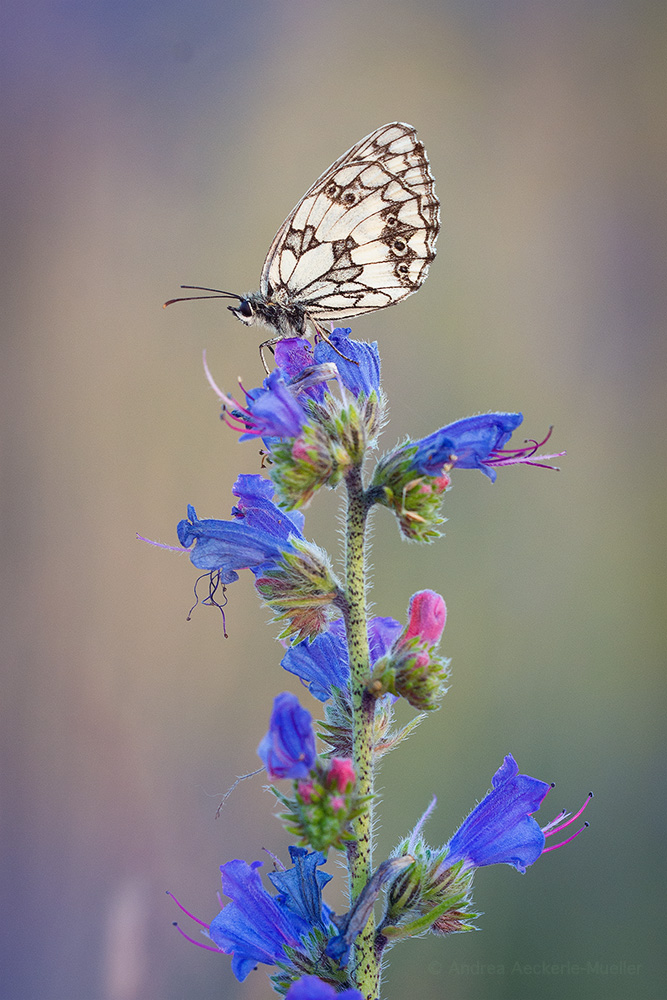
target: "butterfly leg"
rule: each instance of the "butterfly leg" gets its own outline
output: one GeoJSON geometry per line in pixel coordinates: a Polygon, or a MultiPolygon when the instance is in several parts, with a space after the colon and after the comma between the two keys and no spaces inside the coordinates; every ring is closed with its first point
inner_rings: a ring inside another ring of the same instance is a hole
{"type": "Polygon", "coordinates": [[[259,344],[259,350],[260,358],[267,375],[270,375],[270,369],[267,364],[264,354],[264,348],[269,348],[274,354],[273,346],[280,341],[283,337],[276,337],[259,344]]]}
{"type": "Polygon", "coordinates": [[[331,340],[324,329],[319,323],[315,323],[316,334],[324,340],[335,352],[337,354],[345,360],[358,365],[359,362],[349,358],[339,350],[331,340]]]}

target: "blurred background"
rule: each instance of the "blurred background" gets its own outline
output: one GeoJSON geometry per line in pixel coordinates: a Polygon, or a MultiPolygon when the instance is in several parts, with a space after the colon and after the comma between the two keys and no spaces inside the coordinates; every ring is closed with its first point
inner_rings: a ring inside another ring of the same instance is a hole
{"type": "MultiPolygon", "coordinates": [[[[219,801],[236,776],[254,769],[274,694],[299,685],[278,668],[281,652],[246,575],[229,590],[226,641],[217,611],[199,607],[188,623],[195,572],[186,558],[137,542],[135,532],[172,545],[188,501],[204,516],[228,517],[236,474],[259,471],[258,449],[225,430],[201,368],[202,348],[220,385],[259,384],[258,339],[215,301],[160,308],[186,282],[246,292],[257,288],[263,257],[279,224],[317,175],[354,142],[388,120],[412,122],[428,150],[443,210],[438,255],[423,289],[399,307],[352,322],[355,336],[379,341],[392,416],[384,446],[478,411],[522,409],[526,435],[540,437],[554,423],[553,450],[568,449],[561,474],[524,467],[501,470],[495,487],[475,472],[457,474],[446,500],[447,536],[428,549],[403,544],[387,510],[374,517],[375,612],[402,617],[411,593],[427,586],[444,593],[450,614],[441,650],[452,658],[453,682],[442,709],[382,769],[378,862],[410,828],[436,792],[440,802],[426,832],[431,844],[443,843],[487,788],[504,755],[512,751],[523,771],[558,784],[542,821],[596,792],[587,833],[520,876],[506,865],[477,873],[480,933],[407,942],[392,951],[385,998],[655,998],[665,992],[660,942],[664,907],[664,506],[667,7],[656,0],[290,0],[9,3],[1,16],[4,231],[3,489],[2,874],[2,1000],[267,1000],[273,994],[263,968],[237,985],[228,959],[190,946],[170,925],[179,915],[165,888],[203,920],[218,912],[219,864],[232,858],[287,857],[287,843],[260,775],[239,785],[216,821],[219,801]]],[[[319,495],[307,512],[306,534],[337,553],[337,495],[319,495]]],[[[332,884],[328,902],[343,909],[340,885],[332,884]]],[[[317,716],[321,707],[303,691],[302,702],[317,716]]]]}

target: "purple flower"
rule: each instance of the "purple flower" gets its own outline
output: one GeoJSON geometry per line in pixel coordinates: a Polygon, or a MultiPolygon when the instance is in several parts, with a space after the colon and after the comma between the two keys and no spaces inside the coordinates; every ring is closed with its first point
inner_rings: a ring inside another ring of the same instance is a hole
{"type": "Polygon", "coordinates": [[[296,696],[288,692],[284,692],[275,698],[268,731],[258,747],[258,754],[265,764],[270,779],[290,778],[297,779],[308,776],[316,760],[315,741],[310,713],[301,706],[296,696]]]}
{"type": "Polygon", "coordinates": [[[242,520],[247,527],[266,531],[285,542],[291,534],[303,539],[304,515],[299,511],[285,511],[273,502],[274,486],[272,482],[256,474],[240,474],[232,488],[232,493],[238,498],[238,502],[231,512],[237,519],[242,520]]]}
{"type": "Polygon", "coordinates": [[[321,889],[330,876],[315,871],[315,867],[324,862],[324,856],[318,852],[310,853],[298,854],[298,866],[280,874],[284,880],[279,896],[272,896],[264,889],[258,872],[261,862],[254,862],[251,866],[241,860],[233,860],[221,866],[223,893],[233,900],[220,911],[208,928],[209,937],[220,950],[232,956],[232,970],[238,981],[243,981],[259,961],[269,965],[289,962],[284,947],[296,948],[315,925],[323,927],[331,912],[321,901],[321,889]],[[287,878],[293,870],[298,874],[291,881],[287,878]]]}
{"type": "Polygon", "coordinates": [[[336,365],[340,382],[357,397],[363,391],[367,397],[374,391],[380,390],[380,361],[377,343],[369,343],[349,339],[351,328],[336,328],[329,336],[329,340],[340,351],[339,355],[325,340],[321,340],[315,345],[314,355],[315,361],[321,363],[331,362],[336,365]]]}
{"type": "Polygon", "coordinates": [[[239,440],[243,441],[259,436],[266,440],[298,437],[306,418],[306,414],[295,396],[286,383],[280,371],[276,368],[264,381],[264,387],[252,390],[247,395],[247,407],[231,414],[242,422],[245,426],[245,431],[239,440]]]}
{"type": "MultiPolygon", "coordinates": [[[[349,662],[344,623],[340,618],[311,642],[306,641],[290,647],[280,663],[284,669],[300,677],[308,686],[311,694],[321,701],[325,701],[332,696],[332,688],[345,689],[349,681],[349,662]]],[[[374,617],[369,623],[368,633],[370,650],[371,667],[387,653],[402,630],[401,624],[393,618],[374,617]]]]}
{"type": "Polygon", "coordinates": [[[349,666],[347,648],[344,638],[339,635],[330,627],[311,642],[306,640],[290,647],[280,663],[283,668],[299,677],[305,682],[313,696],[322,702],[331,697],[333,687],[343,690],[347,687],[349,676],[349,666]]]}
{"type": "Polygon", "coordinates": [[[260,575],[280,560],[284,552],[293,549],[288,540],[291,535],[302,538],[303,515],[296,513],[288,514],[276,506],[270,498],[273,494],[273,485],[258,475],[242,475],[237,479],[233,491],[240,500],[232,512],[234,520],[199,519],[192,504],[188,506],[188,518],[180,521],[176,529],[179,541],[184,548],[191,548],[190,559],[196,567],[210,571],[219,571],[222,584],[228,584],[238,579],[237,569],[250,568],[255,575],[260,575]]]}
{"type": "Polygon", "coordinates": [[[350,988],[338,993],[334,986],[324,982],[315,975],[303,976],[292,984],[287,992],[285,1000],[363,1000],[363,995],[358,990],[350,988]]]}
{"type": "Polygon", "coordinates": [[[304,404],[307,397],[322,403],[327,386],[325,381],[336,376],[336,369],[330,364],[316,364],[312,345],[302,338],[284,338],[275,345],[275,361],[286,382],[294,392],[299,394],[299,401],[304,404]]]}
{"type": "Polygon", "coordinates": [[[327,859],[323,853],[296,846],[290,846],[289,851],[294,867],[290,869],[268,873],[268,877],[279,893],[276,898],[279,903],[305,920],[312,929],[316,927],[326,933],[331,921],[332,911],[322,900],[322,891],[333,875],[317,870],[327,859]]]}
{"type": "Polygon", "coordinates": [[[442,866],[448,869],[461,860],[466,868],[501,863],[513,865],[520,873],[525,873],[526,867],[533,864],[542,853],[545,845],[545,834],[531,814],[537,811],[551,788],[550,784],[519,773],[514,757],[509,753],[492,779],[492,789],[472,811],[449,841],[449,851],[442,866]]]}
{"type": "Polygon", "coordinates": [[[496,474],[493,464],[498,464],[499,451],[510,438],[512,433],[522,422],[523,416],[519,413],[489,413],[463,419],[442,428],[417,442],[417,450],[411,465],[420,473],[432,476],[440,476],[445,466],[470,469],[477,468],[495,482],[496,474]]]}
{"type": "Polygon", "coordinates": [[[417,451],[411,461],[412,467],[418,472],[431,476],[438,476],[452,468],[478,469],[495,482],[496,474],[495,467],[517,464],[526,464],[553,469],[557,467],[546,464],[546,460],[561,457],[565,452],[543,455],[535,454],[551,437],[552,427],[541,441],[527,440],[521,448],[505,449],[504,445],[508,442],[514,430],[521,424],[523,417],[521,413],[487,413],[463,419],[451,424],[416,442],[417,451]]]}
{"type": "Polygon", "coordinates": [[[260,436],[269,448],[273,442],[298,437],[309,416],[307,401],[309,397],[321,403],[324,398],[326,380],[337,377],[337,367],[331,363],[314,364],[313,351],[309,343],[300,338],[289,338],[278,342],[275,350],[277,367],[265,378],[262,387],[246,390],[240,382],[240,387],[245,396],[245,405],[222,390],[215,381],[204,358],[204,367],[207,380],[222,403],[222,419],[234,430],[241,433],[240,441],[260,436]]]}

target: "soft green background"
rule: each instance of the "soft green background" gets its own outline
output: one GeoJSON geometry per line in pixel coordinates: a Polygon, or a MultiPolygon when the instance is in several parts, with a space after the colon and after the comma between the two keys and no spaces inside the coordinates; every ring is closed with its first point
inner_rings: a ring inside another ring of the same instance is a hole
{"type": "MultiPolygon", "coordinates": [[[[221,384],[258,383],[257,339],[215,302],[159,308],[186,281],[245,291],[256,288],[263,257],[277,226],[319,172],[354,142],[387,120],[411,121],[428,149],[442,205],[443,228],[430,278],[416,298],[353,324],[355,335],[379,341],[392,417],[385,444],[483,409],[522,409],[530,436],[556,424],[553,443],[569,451],[560,474],[525,468],[502,470],[494,488],[478,473],[460,473],[447,500],[447,537],[427,549],[402,544],[387,511],[375,518],[375,607],[400,617],[413,590],[430,586],[444,593],[450,613],[442,650],[453,659],[453,685],[442,709],[385,765],[378,861],[415,821],[435,791],[440,805],[427,830],[432,842],[442,843],[486,790],[505,753],[513,751],[523,771],[558,783],[543,820],[595,790],[588,833],[520,876],[508,867],[480,871],[476,886],[481,932],[409,942],[392,952],[385,998],[639,1000],[664,996],[664,773],[659,765],[663,742],[665,311],[667,9],[658,0],[409,0],[263,0],[142,3],[8,0],[3,16],[4,328],[4,662],[2,689],[2,1000],[265,1000],[272,995],[263,970],[236,985],[227,958],[198,951],[176,935],[167,887],[204,920],[217,912],[218,864],[233,857],[260,858],[265,847],[286,857],[285,840],[259,776],[240,785],[216,822],[216,805],[236,775],[252,770],[274,694],[298,685],[278,668],[279,651],[247,578],[230,589],[225,642],[218,613],[200,609],[186,622],[195,574],[187,559],[136,542],[135,531],[171,544],[188,501],[204,516],[228,516],[234,476],[259,469],[256,445],[239,445],[217,419],[217,404],[201,373],[201,348],[221,384]]],[[[307,535],[337,548],[336,497],[321,495],[308,511],[307,535]]]]}

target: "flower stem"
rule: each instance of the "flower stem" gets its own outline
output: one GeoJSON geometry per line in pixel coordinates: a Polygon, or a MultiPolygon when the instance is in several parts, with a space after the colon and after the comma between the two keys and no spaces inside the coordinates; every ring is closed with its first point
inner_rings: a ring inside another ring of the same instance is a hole
{"type": "MultiPolygon", "coordinates": [[[[353,762],[357,778],[357,792],[362,797],[371,796],[373,792],[373,730],[375,703],[365,691],[370,673],[370,663],[367,624],[365,572],[365,526],[368,507],[364,493],[360,468],[354,467],[346,477],[347,488],[346,537],[346,597],[348,606],[346,624],[350,668],[353,721],[353,762]]],[[[369,799],[367,808],[353,823],[354,840],[348,850],[350,901],[352,906],[370,879],[372,868],[372,838],[373,802],[369,799]]],[[[379,984],[378,964],[374,946],[374,920],[372,915],[355,942],[354,971],[357,986],[367,1000],[377,1000],[379,984]]]]}

